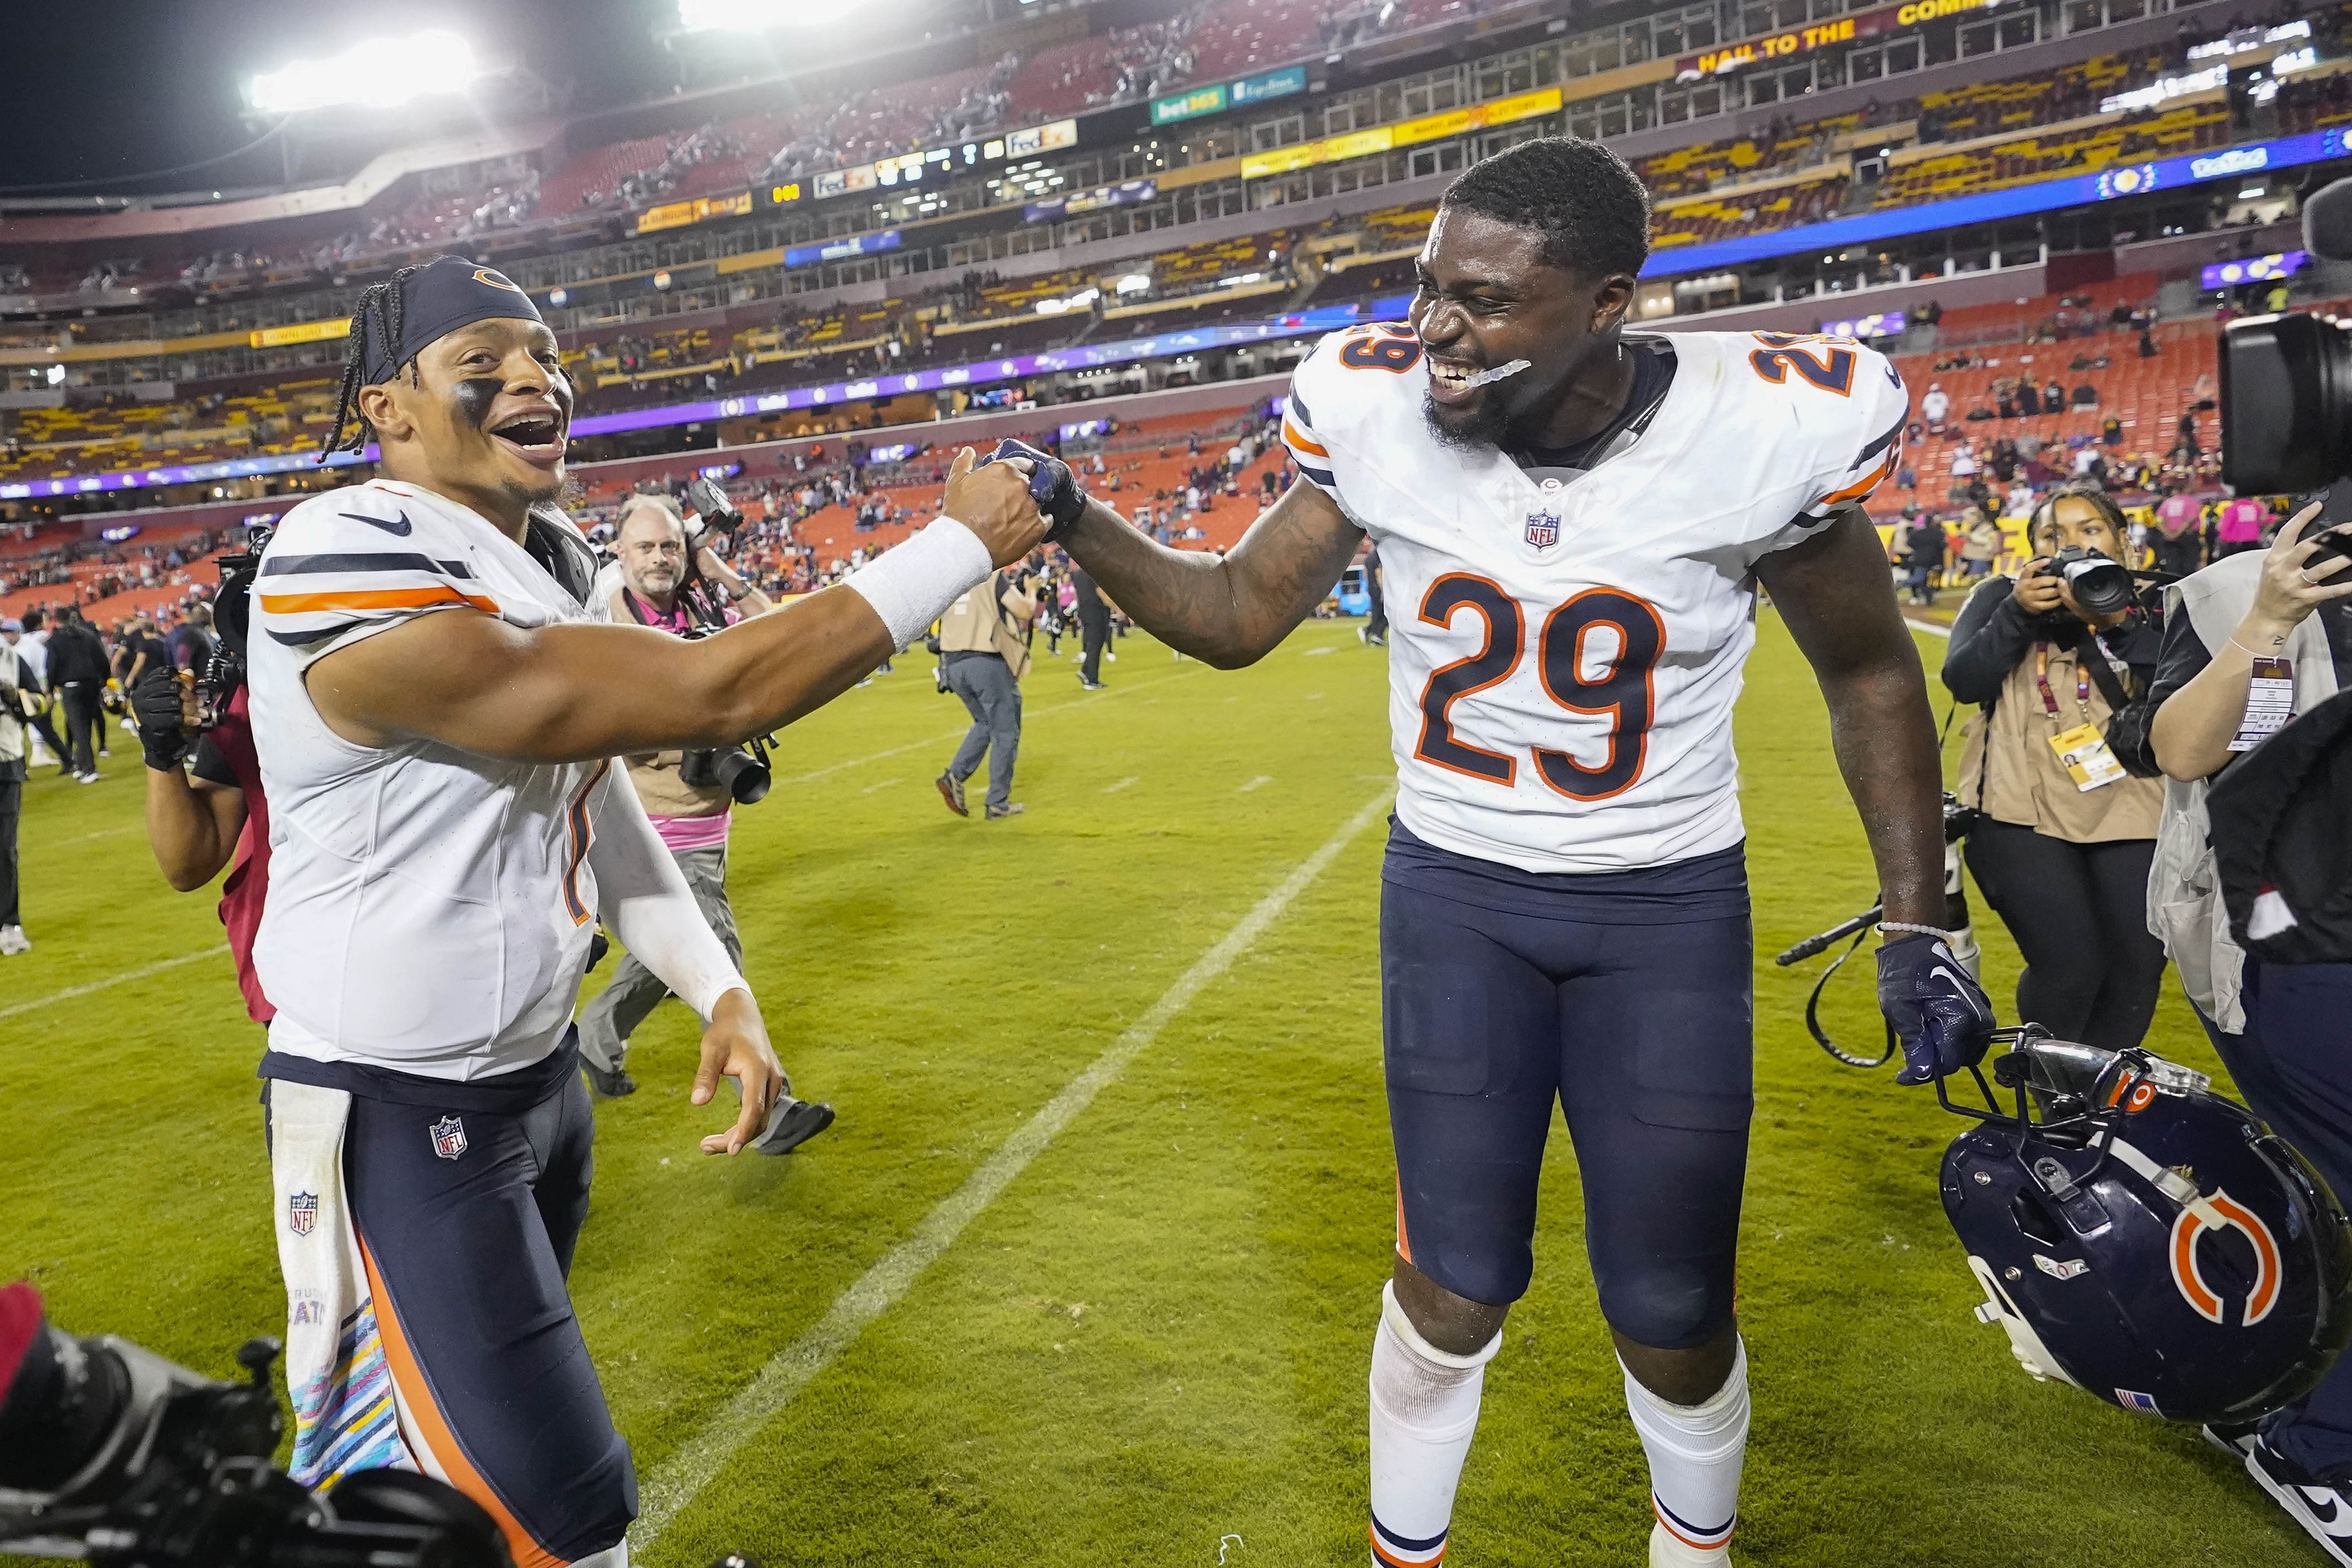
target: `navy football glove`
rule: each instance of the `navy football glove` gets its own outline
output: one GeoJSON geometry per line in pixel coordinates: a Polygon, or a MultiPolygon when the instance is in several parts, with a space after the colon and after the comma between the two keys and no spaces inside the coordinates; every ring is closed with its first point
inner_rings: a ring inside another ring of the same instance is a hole
{"type": "Polygon", "coordinates": [[[1058,458],[1014,438],[1003,438],[995,451],[980,461],[982,466],[1003,459],[1018,458],[1029,459],[1034,465],[1029,482],[1030,494],[1052,522],[1041,542],[1056,543],[1072,530],[1083,515],[1089,499],[1077,483],[1072,469],[1058,458]]]}
{"type": "Polygon", "coordinates": [[[1971,1068],[1984,1057],[1995,1025],[1992,1008],[1985,994],[1941,937],[1913,933],[1888,942],[1878,950],[1878,994],[1883,1013],[1895,1033],[1906,1061],[1895,1079],[1898,1084],[1917,1085],[1971,1068]]]}
{"type": "Polygon", "coordinates": [[[142,746],[146,766],[161,773],[178,767],[195,749],[195,736],[186,728],[183,699],[183,686],[175,670],[166,668],[145,669],[130,693],[130,705],[142,746]]]}

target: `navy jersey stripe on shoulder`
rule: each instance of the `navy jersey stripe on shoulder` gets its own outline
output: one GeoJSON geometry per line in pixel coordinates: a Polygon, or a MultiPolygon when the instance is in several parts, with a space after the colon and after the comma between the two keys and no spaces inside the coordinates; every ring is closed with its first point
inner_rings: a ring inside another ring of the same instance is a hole
{"type": "Polygon", "coordinates": [[[439,561],[418,552],[332,552],[266,559],[261,570],[263,575],[407,571],[445,574],[457,578],[470,578],[472,574],[467,563],[459,561],[439,561]]]}

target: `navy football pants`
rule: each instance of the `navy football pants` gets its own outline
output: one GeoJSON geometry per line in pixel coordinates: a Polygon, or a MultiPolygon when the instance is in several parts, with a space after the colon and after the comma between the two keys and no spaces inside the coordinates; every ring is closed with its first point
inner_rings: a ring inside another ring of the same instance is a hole
{"type": "Polygon", "coordinates": [[[1493,1305],[1518,1300],[1530,1281],[1538,1179],[1555,1100],[1565,1116],[1582,1178],[1588,1254],[1606,1321],[1634,1342],[1663,1349],[1696,1348],[1733,1322],[1734,1268],[1753,1089],[1750,920],[1744,914],[1668,923],[1617,923],[1490,910],[1384,881],[1381,915],[1384,1050],[1399,1183],[1398,1251],[1408,1262],[1454,1293],[1493,1305]]]}
{"type": "MultiPolygon", "coordinates": [[[[2313,1163],[2341,1203],[2352,1203],[2352,963],[2273,964],[2250,955],[2245,959],[2243,986],[2244,1031],[2231,1037],[2200,1017],[2248,1107],[2313,1163]]],[[[2266,1420],[2263,1436],[2281,1454],[2311,1474],[2352,1479],[2352,1355],[2347,1355],[2308,1396],[2266,1420]]]]}

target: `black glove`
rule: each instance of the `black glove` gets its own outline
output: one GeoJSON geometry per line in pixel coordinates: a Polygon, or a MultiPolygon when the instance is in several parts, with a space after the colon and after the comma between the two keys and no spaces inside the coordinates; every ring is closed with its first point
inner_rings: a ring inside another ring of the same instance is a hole
{"type": "Polygon", "coordinates": [[[1895,1081],[1905,1085],[1923,1084],[1976,1065],[1985,1055],[1994,1026],[1993,1009],[1984,993],[1941,937],[1913,932],[1888,942],[1878,950],[1878,994],[1883,1013],[1895,1033],[1906,1060],[1895,1081]]]}
{"type": "Polygon", "coordinates": [[[177,768],[194,749],[195,736],[184,727],[181,684],[175,669],[157,668],[143,672],[129,697],[148,768],[162,772],[177,768]]]}
{"type": "Polygon", "coordinates": [[[1073,470],[1058,458],[1009,437],[1001,440],[996,451],[981,460],[981,466],[1015,457],[1031,460],[1034,466],[1029,483],[1030,494],[1052,522],[1041,542],[1055,543],[1067,535],[1085,512],[1089,499],[1077,483],[1073,470]]]}

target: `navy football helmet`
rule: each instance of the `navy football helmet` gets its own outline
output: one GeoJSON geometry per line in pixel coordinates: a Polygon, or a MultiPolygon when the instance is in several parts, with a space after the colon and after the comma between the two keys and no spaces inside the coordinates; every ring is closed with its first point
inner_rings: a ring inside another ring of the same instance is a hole
{"type": "Polygon", "coordinates": [[[1999,1032],[2012,1047],[1991,1063],[1996,1084],[2014,1096],[2013,1110],[1973,1071],[1989,1110],[1955,1102],[1937,1080],[1945,1107],[1981,1122],[1951,1143],[1942,1164],[1942,1201],[1986,1298],[1977,1317],[2007,1330],[2013,1353],[2032,1376],[2071,1383],[2126,1411],[2189,1422],[2247,1423],[2292,1402],[2314,1386],[2352,1339],[2352,1220],[2304,1157],[2200,1074],[2137,1048],[2116,1053],[2055,1040],[2035,1025],[1999,1032]]]}

